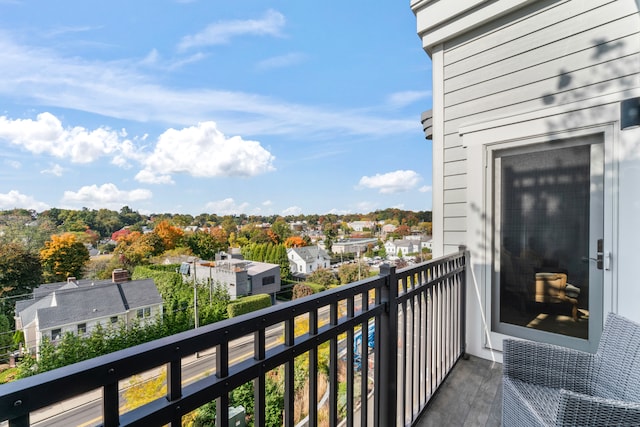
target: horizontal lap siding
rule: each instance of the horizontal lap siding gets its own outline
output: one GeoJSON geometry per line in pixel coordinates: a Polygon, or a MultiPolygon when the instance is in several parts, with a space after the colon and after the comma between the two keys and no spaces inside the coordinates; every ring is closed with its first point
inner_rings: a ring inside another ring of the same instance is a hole
{"type": "Polygon", "coordinates": [[[458,131],[459,127],[589,99],[625,90],[639,85],[638,67],[640,47],[639,18],[634,0],[584,0],[562,1],[543,0],[447,42],[444,51],[444,197],[444,246],[453,247],[466,241],[466,210],[460,209],[466,203],[466,170],[468,161],[481,161],[481,159],[467,159],[458,131]]]}

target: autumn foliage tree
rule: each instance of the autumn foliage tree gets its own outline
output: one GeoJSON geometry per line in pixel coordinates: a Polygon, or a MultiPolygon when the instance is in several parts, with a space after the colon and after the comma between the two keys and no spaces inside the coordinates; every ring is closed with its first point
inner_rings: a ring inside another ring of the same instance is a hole
{"type": "Polygon", "coordinates": [[[65,234],[51,236],[51,240],[45,242],[45,246],[40,252],[44,281],[48,283],[64,281],[69,277],[81,278],[84,265],[90,258],[88,250],[84,244],[77,240],[76,236],[71,233],[63,233],[65,234]]]}
{"type": "Polygon", "coordinates": [[[285,240],[284,244],[286,248],[301,247],[307,246],[305,241],[302,237],[298,236],[291,236],[285,240]]]}
{"type": "Polygon", "coordinates": [[[154,233],[158,235],[163,241],[165,250],[169,250],[173,249],[178,246],[180,242],[184,235],[184,231],[178,227],[173,226],[166,220],[159,222],[154,229],[154,233]]]}

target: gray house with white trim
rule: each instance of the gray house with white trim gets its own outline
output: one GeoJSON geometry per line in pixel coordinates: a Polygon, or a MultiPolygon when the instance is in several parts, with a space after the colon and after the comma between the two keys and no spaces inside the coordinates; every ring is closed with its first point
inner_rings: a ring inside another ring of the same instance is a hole
{"type": "Polygon", "coordinates": [[[155,320],[163,311],[163,301],[153,280],[149,279],[115,282],[111,280],[94,281],[88,280],[76,280],[71,278],[66,282],[45,284],[33,290],[33,298],[16,302],[16,329],[24,333],[26,349],[36,354],[45,336],[54,343],[68,332],[80,335],[88,335],[99,324],[105,327],[122,323],[127,325],[137,322],[143,323],[155,320]]]}

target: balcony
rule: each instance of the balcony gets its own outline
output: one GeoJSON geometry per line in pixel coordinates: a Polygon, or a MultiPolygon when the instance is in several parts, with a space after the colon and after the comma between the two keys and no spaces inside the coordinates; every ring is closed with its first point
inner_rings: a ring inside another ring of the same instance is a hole
{"type": "Polygon", "coordinates": [[[494,425],[499,397],[499,368],[478,359],[460,360],[465,352],[465,279],[468,257],[464,252],[399,270],[384,265],[379,275],[315,295],[175,335],[0,386],[0,422],[7,421],[10,427],[54,423],[53,417],[39,423],[43,412],[62,407],[67,402],[93,395],[99,404],[97,417],[88,419],[84,425],[126,426],[179,425],[195,410],[212,401],[216,401],[216,426],[242,425],[230,419],[238,409],[231,405],[230,392],[247,384],[251,385],[253,411],[247,410],[245,415],[257,426],[265,425],[274,408],[268,405],[267,384],[276,376],[284,393],[277,411],[284,426],[370,426],[443,425],[443,411],[450,395],[455,399],[449,417],[465,408],[467,421],[471,410],[482,415],[474,425],[494,425]],[[154,400],[132,409],[122,403],[121,392],[132,376],[157,375],[158,371],[166,374],[166,392],[154,400]],[[186,371],[196,360],[199,365],[199,376],[186,371]],[[460,378],[470,375],[481,376],[470,382],[460,378]],[[464,395],[454,388],[460,385],[467,389],[464,395]],[[242,345],[246,351],[236,353],[242,345]]]}

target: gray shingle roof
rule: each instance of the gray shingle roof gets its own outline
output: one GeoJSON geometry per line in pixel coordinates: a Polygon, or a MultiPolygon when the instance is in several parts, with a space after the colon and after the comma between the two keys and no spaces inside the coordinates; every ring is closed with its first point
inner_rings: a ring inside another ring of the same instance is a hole
{"type": "Polygon", "coordinates": [[[40,329],[46,329],[71,323],[79,323],[93,319],[113,316],[125,313],[129,309],[135,309],[163,303],[162,299],[152,279],[144,279],[117,284],[110,281],[99,281],[93,282],[87,281],[65,284],[61,286],[48,286],[49,293],[47,294],[41,290],[37,293],[40,297],[29,300],[21,301],[16,306],[16,313],[21,317],[23,327],[34,320],[37,314],[40,329]]]}
{"type": "Polygon", "coordinates": [[[327,252],[317,246],[304,246],[306,247],[291,248],[291,250],[298,254],[301,258],[305,260],[305,262],[310,263],[317,259],[319,255],[323,259],[329,260],[330,258],[327,252]]]}

